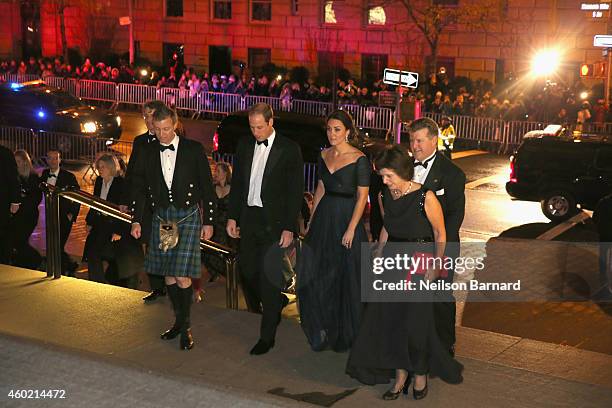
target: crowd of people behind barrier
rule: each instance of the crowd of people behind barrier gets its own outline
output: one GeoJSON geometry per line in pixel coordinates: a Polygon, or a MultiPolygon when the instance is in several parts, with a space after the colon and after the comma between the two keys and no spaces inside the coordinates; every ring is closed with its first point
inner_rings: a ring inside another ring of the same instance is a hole
{"type": "MultiPolygon", "coordinates": [[[[304,70],[307,76],[296,80],[289,72],[283,75],[268,74],[250,75],[245,70],[240,74],[226,74],[199,72],[189,67],[181,67],[176,64],[163,68],[163,71],[139,70],[121,60],[118,67],[113,67],[104,62],[92,63],[90,58],[86,58],[81,66],[74,66],[63,62],[61,58],[31,58],[27,61],[0,61],[0,74],[38,75],[42,78],[57,77],[124,83],[142,84],[162,88],[175,88],[187,90],[192,97],[208,92],[280,98],[283,104],[295,99],[367,106],[378,106],[381,101],[381,92],[389,91],[395,92],[394,87],[386,84],[380,79],[370,83],[358,82],[353,78],[339,75],[332,87],[318,82],[304,70]]],[[[431,75],[411,96],[423,102],[427,112],[449,115],[471,116],[512,121],[544,122],[580,126],[612,122],[609,107],[602,100],[579,81],[570,86],[563,86],[550,81],[533,83],[528,86],[516,86],[518,81],[508,80],[505,86],[496,86],[485,80],[470,81],[466,78],[452,78],[443,73],[431,75]]]]}

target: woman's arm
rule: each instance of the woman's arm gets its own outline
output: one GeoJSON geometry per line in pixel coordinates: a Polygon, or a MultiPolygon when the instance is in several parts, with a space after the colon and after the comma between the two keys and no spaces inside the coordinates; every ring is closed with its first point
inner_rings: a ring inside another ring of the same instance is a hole
{"type": "Polygon", "coordinates": [[[352,216],[346,231],[342,239],[342,244],[348,248],[351,248],[355,229],[360,221],[362,217],[368,197],[369,187],[361,186],[357,186],[357,199],[354,208],[352,216]]]}
{"type": "MultiPolygon", "coordinates": [[[[444,224],[444,218],[441,206],[433,191],[427,191],[425,199],[425,209],[426,215],[432,227],[435,244],[435,257],[443,259],[446,245],[446,232],[444,224]]],[[[434,280],[439,276],[433,276],[434,280]]]]}
{"type": "Polygon", "coordinates": [[[325,193],[325,188],[322,180],[319,180],[316,187],[313,200],[313,207],[311,212],[309,224],[311,223],[314,217],[316,209],[321,199],[325,193]]]}

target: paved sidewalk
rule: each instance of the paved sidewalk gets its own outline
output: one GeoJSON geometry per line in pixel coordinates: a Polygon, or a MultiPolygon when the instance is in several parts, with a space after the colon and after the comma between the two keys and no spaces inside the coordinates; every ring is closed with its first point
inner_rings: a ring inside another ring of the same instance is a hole
{"type": "MultiPolygon", "coordinates": [[[[276,347],[267,355],[254,357],[247,353],[257,337],[260,316],[215,307],[202,303],[194,306],[193,325],[196,347],[189,352],[179,350],[176,341],[160,341],[158,335],[170,322],[170,308],[165,299],[151,305],[143,305],[140,292],[66,277],[56,280],[46,279],[43,273],[5,266],[0,266],[0,381],[1,387],[0,406],[229,406],[254,405],[299,406],[297,400],[323,406],[340,397],[333,407],[358,407],[389,406],[379,398],[388,386],[366,387],[343,374],[347,355],[329,352],[317,353],[310,351],[299,326],[292,320],[284,320],[279,328],[276,347]],[[64,401],[8,400],[8,389],[65,389],[70,398],[64,401]],[[183,401],[169,403],[166,390],[177,389],[177,380],[187,395],[183,401]]],[[[430,393],[421,406],[488,407],[600,407],[612,405],[612,356],[472,329],[458,328],[458,357],[465,366],[464,384],[451,386],[434,378],[430,383],[430,393]]]]}

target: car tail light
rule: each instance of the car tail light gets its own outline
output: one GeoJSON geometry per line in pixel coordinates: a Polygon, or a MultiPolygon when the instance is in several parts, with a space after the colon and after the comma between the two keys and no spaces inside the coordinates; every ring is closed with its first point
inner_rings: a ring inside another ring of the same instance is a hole
{"type": "Polygon", "coordinates": [[[510,159],[510,182],[515,183],[517,182],[516,174],[515,169],[515,160],[514,156],[511,156],[510,159]]]}
{"type": "Polygon", "coordinates": [[[218,151],[219,147],[218,138],[218,134],[219,133],[215,132],[213,138],[213,151],[218,151]]]}

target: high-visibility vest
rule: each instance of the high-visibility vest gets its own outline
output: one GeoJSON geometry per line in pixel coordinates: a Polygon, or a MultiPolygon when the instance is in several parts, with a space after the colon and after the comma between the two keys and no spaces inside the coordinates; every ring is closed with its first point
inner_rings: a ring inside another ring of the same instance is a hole
{"type": "Polygon", "coordinates": [[[442,150],[445,149],[445,142],[449,147],[452,151],[454,142],[456,136],[454,128],[451,124],[440,132],[438,139],[438,150],[442,150]]]}

